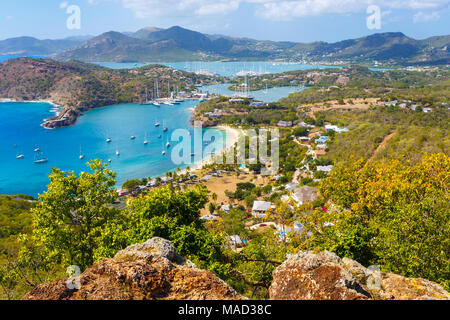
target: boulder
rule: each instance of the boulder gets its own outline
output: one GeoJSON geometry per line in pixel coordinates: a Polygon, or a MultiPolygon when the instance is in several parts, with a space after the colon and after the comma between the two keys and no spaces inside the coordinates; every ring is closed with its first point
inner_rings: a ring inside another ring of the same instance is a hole
{"type": "Polygon", "coordinates": [[[392,300],[409,300],[450,299],[450,294],[439,285],[425,279],[409,278],[394,274],[381,272],[377,267],[366,268],[356,261],[346,258],[340,258],[335,254],[327,251],[316,253],[309,251],[302,251],[289,258],[273,272],[273,280],[269,290],[271,300],[366,300],[371,299],[392,300]]]}
{"type": "Polygon", "coordinates": [[[170,241],[160,238],[153,238],[143,243],[133,245],[117,253],[114,258],[102,260],[84,271],[78,278],[71,282],[65,279],[43,284],[37,287],[24,296],[24,300],[131,300],[158,299],[181,300],[235,300],[246,299],[209,271],[197,268],[194,263],[178,255],[173,245],[170,241]],[[74,289],[72,283],[79,284],[74,289]]]}

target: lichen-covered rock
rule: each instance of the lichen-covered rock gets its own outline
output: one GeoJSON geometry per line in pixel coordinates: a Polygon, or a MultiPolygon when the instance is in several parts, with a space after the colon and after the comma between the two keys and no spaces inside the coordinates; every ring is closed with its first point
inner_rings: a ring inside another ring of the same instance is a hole
{"type": "Polygon", "coordinates": [[[71,289],[66,285],[67,280],[61,280],[40,285],[27,294],[23,299],[30,300],[124,300],[135,299],[206,300],[214,300],[245,299],[233,289],[209,271],[199,269],[191,262],[177,255],[176,251],[171,242],[161,238],[153,238],[141,244],[131,246],[117,253],[113,259],[104,259],[89,268],[79,276],[80,289],[71,289]]]}
{"type": "Polygon", "coordinates": [[[377,268],[366,268],[356,261],[346,258],[340,258],[336,254],[325,251],[319,253],[309,252],[300,252],[290,257],[273,272],[273,281],[269,290],[270,298],[274,300],[343,300],[366,299],[399,299],[403,300],[422,299],[450,299],[450,294],[439,285],[428,280],[412,278],[408,278],[398,275],[380,272],[377,268]]]}

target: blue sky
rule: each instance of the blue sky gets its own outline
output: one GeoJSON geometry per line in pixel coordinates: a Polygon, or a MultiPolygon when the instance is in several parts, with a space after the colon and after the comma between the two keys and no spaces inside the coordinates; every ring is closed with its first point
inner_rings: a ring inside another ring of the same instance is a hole
{"type": "Polygon", "coordinates": [[[147,26],[156,26],[165,28],[176,25],[211,34],[221,34],[239,37],[248,37],[263,40],[285,40],[301,42],[324,41],[332,42],[380,32],[400,32],[417,39],[422,39],[430,36],[450,34],[450,0],[49,0],[41,1],[19,0],[0,0],[0,39],[26,35],[42,39],[47,38],[53,39],[81,35],[97,35],[110,30],[121,31],[134,31],[147,26]],[[65,12],[70,5],[78,5],[81,11],[81,30],[69,30],[66,26],[66,21],[70,15],[65,12]],[[381,29],[369,29],[366,24],[367,15],[366,11],[369,5],[374,5],[381,10],[381,29]]]}

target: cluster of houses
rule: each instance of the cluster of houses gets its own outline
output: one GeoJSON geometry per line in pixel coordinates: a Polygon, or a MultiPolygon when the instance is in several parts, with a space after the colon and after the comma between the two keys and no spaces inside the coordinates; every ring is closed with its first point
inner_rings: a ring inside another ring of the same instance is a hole
{"type": "Polygon", "coordinates": [[[224,115],[224,111],[220,109],[215,108],[213,112],[206,112],[205,111],[204,116],[210,117],[214,117],[218,118],[223,116],[224,115]]]}
{"type": "MultiPolygon", "coordinates": [[[[404,108],[404,109],[408,108],[414,111],[419,107],[421,107],[420,105],[412,103],[412,101],[410,100],[402,100],[402,102],[400,102],[397,100],[391,100],[393,101],[389,101],[379,102],[380,105],[389,106],[397,106],[397,104],[400,108],[404,108]]],[[[422,111],[425,113],[429,113],[433,110],[432,109],[426,106],[422,108],[422,111]]]]}
{"type": "MultiPolygon", "coordinates": [[[[167,184],[174,180],[174,178],[170,176],[164,176],[157,179],[152,179],[147,182],[147,184],[143,185],[136,186],[133,190],[128,190],[120,188],[116,190],[119,197],[128,196],[135,196],[144,191],[153,188],[167,184]]],[[[218,171],[211,172],[207,174],[200,178],[196,174],[190,173],[189,175],[185,175],[180,177],[175,181],[178,183],[185,183],[191,185],[210,180],[213,176],[220,177],[223,171],[217,170],[218,171]]]]}
{"type": "MultiPolygon", "coordinates": [[[[291,121],[280,120],[277,124],[278,127],[293,127],[293,122],[291,121]]],[[[316,126],[308,124],[303,121],[297,124],[297,127],[304,127],[309,128],[313,128],[316,126]]]]}

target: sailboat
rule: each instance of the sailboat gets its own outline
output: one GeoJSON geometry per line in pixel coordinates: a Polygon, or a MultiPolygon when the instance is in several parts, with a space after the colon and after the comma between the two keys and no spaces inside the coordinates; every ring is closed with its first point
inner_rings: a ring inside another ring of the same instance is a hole
{"type": "Polygon", "coordinates": [[[141,102],[143,103],[140,104],[144,105],[148,105],[153,103],[153,101],[149,101],[148,98],[148,88],[146,88],[145,93],[145,100],[141,102]]]}
{"type": "Polygon", "coordinates": [[[153,102],[153,105],[158,106],[160,106],[160,103],[158,101],[159,97],[158,84],[158,83],[155,79],[155,85],[156,89],[155,98],[153,102]]]}
{"type": "Polygon", "coordinates": [[[113,140],[111,138],[107,138],[106,141],[108,143],[109,143],[113,140]]]}
{"type": "Polygon", "coordinates": [[[145,139],[143,143],[145,144],[143,145],[147,145],[148,143],[147,136],[147,132],[145,135],[145,139]]]}
{"type": "Polygon", "coordinates": [[[167,140],[166,147],[169,148],[171,146],[169,140],[168,142],[168,137],[167,140]]]}
{"type": "Polygon", "coordinates": [[[18,154],[16,157],[16,159],[23,159],[24,157],[24,155],[22,154],[18,154]]]}
{"type": "Polygon", "coordinates": [[[116,153],[116,155],[119,156],[120,154],[120,152],[117,148],[116,153]]]}
{"type": "Polygon", "coordinates": [[[166,132],[168,131],[168,129],[165,125],[165,122],[163,122],[164,126],[163,131],[166,132]]]}
{"type": "Polygon", "coordinates": [[[35,157],[35,161],[34,162],[35,164],[39,164],[48,162],[48,158],[45,158],[42,152],[40,152],[39,155],[39,157],[35,157]]]}
{"type": "Polygon", "coordinates": [[[130,138],[132,140],[134,140],[136,138],[133,134],[130,138]]]}
{"type": "Polygon", "coordinates": [[[166,155],[166,152],[163,145],[162,155],[166,155]]]}
{"type": "Polygon", "coordinates": [[[34,151],[35,152],[39,152],[40,150],[41,149],[37,146],[35,146],[34,151]]]}
{"type": "Polygon", "coordinates": [[[160,125],[160,124],[156,119],[155,126],[155,127],[159,127],[160,125]]]}
{"type": "Polygon", "coordinates": [[[84,159],[85,156],[82,154],[82,149],[80,144],[80,153],[79,158],[80,160],[84,159]]]}

